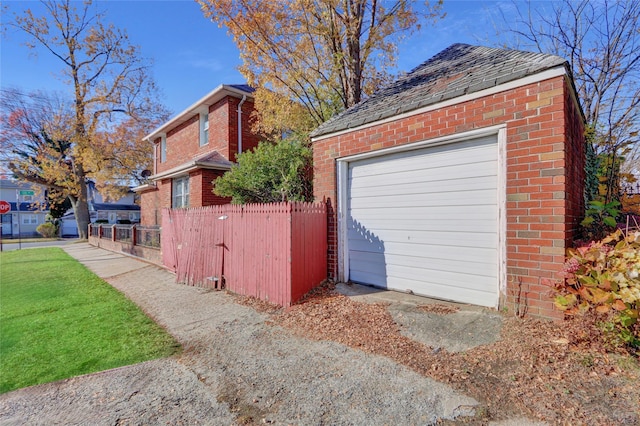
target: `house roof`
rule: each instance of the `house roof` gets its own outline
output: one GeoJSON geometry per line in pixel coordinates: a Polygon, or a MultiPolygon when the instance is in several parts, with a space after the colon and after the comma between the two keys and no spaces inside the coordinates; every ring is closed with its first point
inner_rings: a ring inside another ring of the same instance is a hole
{"type": "Polygon", "coordinates": [[[11,189],[29,190],[33,189],[37,186],[43,187],[41,185],[33,184],[33,183],[14,180],[6,179],[0,179],[0,188],[11,189]]]}
{"type": "Polygon", "coordinates": [[[447,100],[481,91],[509,82],[533,75],[552,68],[560,67],[569,68],[566,60],[558,56],[546,54],[469,45],[465,44],[454,44],[420,65],[404,76],[375,93],[368,98],[324,123],[310,134],[313,138],[361,126],[442,102],[447,100]]]}
{"type": "Polygon", "coordinates": [[[227,96],[231,96],[239,98],[246,96],[252,98],[255,89],[245,84],[229,84],[231,85],[222,84],[203,97],[149,134],[142,139],[151,142],[163,134],[187,121],[196,114],[208,110],[208,107],[214,104],[227,96]]]}
{"type": "MultiPolygon", "coordinates": [[[[221,154],[216,151],[213,151],[190,161],[173,168],[151,176],[149,178],[150,181],[155,181],[163,179],[176,177],[197,169],[231,170],[233,163],[229,161],[221,154]]],[[[139,189],[139,187],[134,189],[139,189]]]]}
{"type": "Polygon", "coordinates": [[[40,203],[22,202],[19,203],[19,210],[16,202],[9,202],[11,208],[10,212],[13,213],[20,211],[21,212],[37,212],[48,213],[49,209],[47,204],[41,207],[40,203]]]}
{"type": "Polygon", "coordinates": [[[140,211],[140,206],[138,205],[125,204],[105,203],[92,203],[92,210],[97,211],[140,211]]]}

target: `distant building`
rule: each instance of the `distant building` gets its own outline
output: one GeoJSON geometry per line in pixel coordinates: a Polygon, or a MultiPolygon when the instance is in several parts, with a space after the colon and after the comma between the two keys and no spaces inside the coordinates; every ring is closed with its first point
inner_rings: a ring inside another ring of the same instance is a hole
{"type": "MultiPolygon", "coordinates": [[[[129,224],[140,223],[140,206],[136,204],[136,194],[131,190],[124,196],[115,202],[110,202],[104,199],[97,189],[92,181],[89,181],[87,186],[88,192],[88,202],[91,222],[98,222],[112,224],[124,223],[129,224]]],[[[73,210],[69,210],[61,219],[60,232],[61,236],[65,237],[78,235],[76,219],[73,210]]]]}
{"type": "Polygon", "coordinates": [[[39,185],[7,179],[0,179],[0,200],[7,201],[10,205],[11,209],[8,213],[1,215],[2,227],[2,237],[37,236],[36,227],[45,222],[45,218],[49,212],[49,208],[45,200],[46,191],[44,187],[39,185]]]}

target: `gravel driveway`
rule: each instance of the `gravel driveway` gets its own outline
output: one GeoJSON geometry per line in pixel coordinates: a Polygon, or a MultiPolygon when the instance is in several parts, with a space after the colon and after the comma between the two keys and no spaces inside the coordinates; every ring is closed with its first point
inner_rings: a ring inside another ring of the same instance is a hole
{"type": "Polygon", "coordinates": [[[373,356],[333,342],[318,342],[296,337],[281,327],[270,324],[266,315],[236,303],[229,294],[173,284],[173,275],[158,267],[81,243],[68,246],[64,249],[129,297],[175,337],[184,347],[184,352],[176,356],[15,391],[0,396],[0,423],[4,425],[23,424],[86,424],[105,425],[128,424],[324,424],[338,425],[407,424],[433,424],[439,420],[474,415],[475,400],[455,391],[448,386],[422,376],[383,357],[373,356]]]}

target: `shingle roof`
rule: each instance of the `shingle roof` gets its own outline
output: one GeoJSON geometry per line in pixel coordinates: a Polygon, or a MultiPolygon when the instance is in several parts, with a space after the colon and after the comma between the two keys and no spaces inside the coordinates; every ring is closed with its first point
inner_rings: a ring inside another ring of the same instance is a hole
{"type": "Polygon", "coordinates": [[[107,203],[92,203],[93,210],[98,211],[140,211],[141,207],[138,205],[125,204],[107,203]]]}
{"type": "Polygon", "coordinates": [[[255,88],[252,87],[246,84],[231,84],[227,86],[229,86],[234,88],[248,93],[252,93],[255,92],[255,88]]]}
{"type": "Polygon", "coordinates": [[[420,65],[403,77],[378,91],[368,98],[324,123],[311,133],[312,138],[360,126],[468,94],[532,75],[557,66],[568,66],[566,60],[558,56],[545,54],[461,44],[454,44],[420,65]]]}

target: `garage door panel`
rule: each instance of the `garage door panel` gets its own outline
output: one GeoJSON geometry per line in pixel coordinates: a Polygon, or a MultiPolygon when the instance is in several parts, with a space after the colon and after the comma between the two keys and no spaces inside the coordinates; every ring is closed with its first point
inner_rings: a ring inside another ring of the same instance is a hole
{"type": "MultiPolygon", "coordinates": [[[[434,184],[441,182],[453,183],[459,181],[470,181],[485,177],[490,178],[493,176],[486,173],[487,169],[496,165],[496,161],[488,161],[483,163],[463,164],[452,166],[447,168],[441,167],[425,170],[409,170],[409,165],[405,166],[398,164],[398,168],[395,173],[390,172],[372,171],[370,175],[365,176],[351,177],[351,187],[355,189],[367,187],[387,186],[391,182],[400,180],[404,183],[409,184],[415,183],[434,184]]],[[[423,164],[419,164],[420,168],[428,165],[423,164]]]]}
{"type": "MultiPolygon", "coordinates": [[[[400,222],[411,220],[415,220],[416,217],[421,218],[427,218],[432,221],[448,219],[461,221],[478,219],[479,220],[486,220],[495,221],[495,206],[491,205],[479,205],[472,208],[467,208],[467,205],[457,209],[452,209],[448,206],[425,206],[415,207],[411,209],[395,209],[392,211],[394,219],[400,222]]],[[[368,220],[388,218],[391,210],[383,208],[373,209],[363,210],[359,212],[358,217],[363,223],[368,223],[368,220]]],[[[349,218],[351,224],[354,218],[349,218]]]]}
{"type": "Polygon", "coordinates": [[[385,201],[392,203],[381,207],[379,197],[373,196],[352,198],[352,209],[375,209],[382,208],[391,210],[409,207],[426,207],[434,204],[459,208],[470,208],[477,205],[494,205],[497,201],[497,195],[494,190],[482,190],[482,191],[446,193],[424,194],[400,194],[387,196],[385,201]]]}
{"type": "Polygon", "coordinates": [[[428,283],[422,281],[412,290],[417,293],[424,293],[432,285],[456,287],[463,288],[468,287],[470,282],[473,282],[473,288],[481,292],[492,292],[495,282],[496,277],[477,274],[471,274],[456,272],[442,271],[434,269],[424,268],[399,267],[395,265],[388,265],[386,269],[388,279],[392,284],[396,281],[413,280],[417,277],[429,277],[428,283]]]}
{"type": "Polygon", "coordinates": [[[386,264],[396,267],[422,268],[424,271],[431,270],[453,273],[461,273],[471,275],[477,274],[477,271],[482,269],[486,259],[475,259],[462,262],[455,260],[434,256],[433,258],[393,254],[395,255],[386,255],[386,264]]]}
{"type": "MultiPolygon", "coordinates": [[[[375,235],[375,241],[381,241],[385,247],[385,251],[389,251],[392,247],[389,244],[411,244],[419,246],[433,246],[438,247],[449,246],[460,247],[497,248],[497,239],[492,237],[494,234],[487,232],[483,233],[479,232],[430,231],[422,230],[407,231],[401,230],[379,230],[375,235]]],[[[359,239],[368,240],[367,236],[353,230],[348,230],[348,237],[354,241],[359,239]]],[[[416,250],[421,250],[417,246],[416,250]]]]}
{"type": "Polygon", "coordinates": [[[372,274],[380,277],[382,284],[386,278],[386,262],[372,262],[370,257],[366,256],[362,256],[360,261],[356,261],[353,266],[352,273],[356,276],[362,276],[362,274],[372,274]]]}
{"type": "Polygon", "coordinates": [[[348,195],[346,233],[349,261],[349,275],[351,280],[399,290],[411,289],[415,293],[495,307],[497,300],[498,204],[497,144],[496,136],[363,160],[350,163],[347,181],[348,195]]]}
{"type": "MultiPolygon", "coordinates": [[[[491,293],[472,287],[458,287],[448,284],[433,283],[429,286],[424,286],[423,282],[419,280],[398,278],[394,281],[392,286],[388,286],[385,288],[401,291],[411,290],[416,294],[430,297],[464,303],[468,303],[483,306],[494,306],[495,302],[495,296],[491,293]]],[[[375,284],[370,284],[380,287],[382,286],[375,284]]]]}
{"type": "Polygon", "coordinates": [[[390,183],[388,178],[375,179],[381,182],[373,184],[371,181],[357,182],[358,186],[352,184],[351,188],[356,189],[358,196],[397,194],[399,189],[406,193],[420,193],[424,192],[428,193],[451,192],[468,192],[486,189],[495,189],[496,185],[496,176],[484,176],[475,178],[458,178],[447,181],[445,186],[436,184],[417,179],[411,182],[407,181],[403,182],[403,186],[400,189],[396,184],[390,183]]]}
{"type": "Polygon", "coordinates": [[[398,243],[392,244],[388,242],[380,242],[375,244],[361,239],[350,241],[350,252],[355,251],[374,253],[385,253],[384,262],[389,254],[404,256],[418,256],[423,258],[427,261],[437,261],[437,259],[452,259],[460,262],[473,261],[486,263],[495,259],[495,248],[491,247],[473,247],[453,245],[422,245],[406,243],[398,243]]]}
{"type": "Polygon", "coordinates": [[[431,169],[440,174],[446,173],[446,169],[452,166],[472,166],[485,162],[496,162],[496,157],[487,146],[495,145],[495,139],[492,143],[488,139],[486,143],[464,142],[455,144],[457,156],[451,157],[451,144],[410,152],[401,153],[385,156],[384,162],[376,158],[358,161],[359,165],[366,166],[353,171],[350,177],[355,178],[385,174],[394,174],[399,171],[421,171],[427,169],[431,169]]]}
{"type": "Polygon", "coordinates": [[[352,276],[350,280],[356,283],[364,284],[384,288],[388,288],[387,283],[386,275],[381,274],[377,272],[369,270],[362,270],[356,269],[351,271],[352,276]]]}
{"type": "MultiPolygon", "coordinates": [[[[405,231],[412,234],[417,228],[423,231],[435,232],[444,229],[450,230],[453,232],[471,232],[490,233],[495,232],[496,222],[491,218],[482,220],[474,218],[471,220],[464,221],[454,218],[443,218],[436,220],[430,220],[410,218],[403,220],[393,218],[383,217],[384,218],[366,219],[360,226],[369,227],[373,229],[384,230],[405,231]]],[[[358,226],[352,222],[349,225],[349,229],[358,229],[358,226]]]]}

